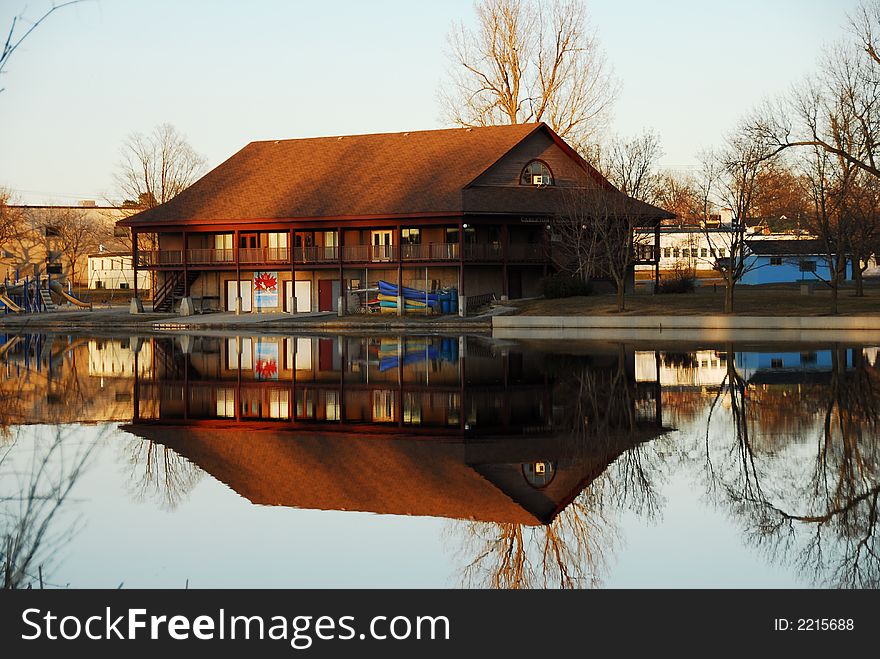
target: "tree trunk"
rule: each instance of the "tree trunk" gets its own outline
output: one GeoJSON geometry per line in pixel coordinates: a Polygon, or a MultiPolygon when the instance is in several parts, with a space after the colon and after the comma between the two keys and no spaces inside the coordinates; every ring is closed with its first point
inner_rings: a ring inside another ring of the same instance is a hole
{"type": "Polygon", "coordinates": [[[838,282],[836,276],[835,276],[831,283],[831,315],[838,315],[838,282]]]}
{"type": "Polygon", "coordinates": [[[617,283],[616,295],[617,307],[617,311],[621,312],[625,311],[625,280],[617,283]]]}
{"type": "Polygon", "coordinates": [[[853,257],[852,262],[852,273],[855,286],[855,297],[864,297],[863,273],[862,271],[860,258],[853,257]]]}
{"type": "Polygon", "coordinates": [[[734,282],[728,280],[726,283],[725,289],[724,312],[727,314],[733,314],[734,290],[734,282]]]}

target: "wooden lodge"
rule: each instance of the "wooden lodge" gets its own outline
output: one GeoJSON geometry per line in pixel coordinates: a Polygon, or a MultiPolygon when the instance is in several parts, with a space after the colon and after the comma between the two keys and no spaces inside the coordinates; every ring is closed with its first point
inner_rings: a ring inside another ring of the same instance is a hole
{"type": "MultiPolygon", "coordinates": [[[[562,212],[565,188],[587,188],[599,195],[622,195],[544,123],[490,127],[252,142],[170,201],[118,222],[132,231],[134,269],[148,269],[155,275],[153,310],[172,311],[183,297],[190,297],[196,310],[297,312],[348,310],[358,301],[352,291],[365,290],[381,280],[423,290],[456,288],[459,300],[490,295],[503,299],[539,295],[541,278],[561,267],[549,221],[562,212]]],[[[647,227],[656,227],[668,213],[647,204],[639,205],[647,227]]],[[[657,264],[650,253],[642,263],[657,264]]]]}

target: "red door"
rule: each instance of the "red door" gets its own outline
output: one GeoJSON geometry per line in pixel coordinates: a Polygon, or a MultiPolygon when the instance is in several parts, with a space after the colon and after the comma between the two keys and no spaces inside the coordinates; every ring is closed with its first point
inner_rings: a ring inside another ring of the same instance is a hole
{"type": "Polygon", "coordinates": [[[318,301],[319,311],[333,311],[332,291],[333,293],[332,284],[332,280],[319,280],[318,285],[318,301]]]}

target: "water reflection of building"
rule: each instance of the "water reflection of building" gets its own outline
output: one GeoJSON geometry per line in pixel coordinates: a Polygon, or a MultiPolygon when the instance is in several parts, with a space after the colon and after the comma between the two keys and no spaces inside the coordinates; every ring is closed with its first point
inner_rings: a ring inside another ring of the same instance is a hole
{"type": "MultiPolygon", "coordinates": [[[[736,350],[732,352],[705,349],[688,352],[662,351],[635,351],[636,381],[651,382],[658,378],[663,389],[684,389],[717,390],[729,375],[728,360],[731,353],[737,374],[751,384],[797,384],[828,379],[833,363],[833,350],[826,346],[799,346],[796,350],[786,347],[775,350],[736,350]]],[[[864,354],[869,361],[876,352],[874,348],[844,349],[846,368],[852,368],[856,353],[864,354]]]]}
{"type": "MultiPolygon", "coordinates": [[[[130,418],[134,375],[135,349],[128,338],[100,339],[34,334],[0,336],[0,395],[3,405],[3,423],[16,424],[118,421],[130,418]]],[[[136,342],[142,358],[151,353],[151,345],[136,342]]]]}
{"type": "Polygon", "coordinates": [[[727,374],[727,355],[724,351],[706,350],[698,350],[693,352],[672,352],[636,351],[635,355],[636,377],[639,382],[651,382],[657,379],[664,388],[678,387],[683,388],[709,389],[718,388],[727,374]]]}
{"type": "MultiPolygon", "coordinates": [[[[661,433],[656,383],[636,384],[631,351],[622,367],[634,397],[627,405],[635,425],[586,438],[571,427],[567,407],[573,404],[541,352],[503,349],[483,341],[456,337],[359,338],[349,337],[214,337],[188,340],[155,339],[149,370],[137,366],[133,422],[125,430],[173,449],[253,502],[317,509],[352,510],[530,524],[548,523],[623,452],[661,433]]],[[[600,374],[621,368],[617,352],[566,361],[570,369],[580,363],[600,382],[611,381],[600,374]]]]}

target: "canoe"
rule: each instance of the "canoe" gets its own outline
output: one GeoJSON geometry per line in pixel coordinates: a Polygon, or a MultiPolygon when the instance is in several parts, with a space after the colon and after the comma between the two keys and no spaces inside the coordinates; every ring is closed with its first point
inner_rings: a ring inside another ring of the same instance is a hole
{"type": "MultiPolygon", "coordinates": [[[[397,297],[398,293],[398,285],[382,280],[378,282],[380,295],[381,294],[397,297]]],[[[405,298],[424,301],[426,297],[425,291],[420,290],[407,287],[403,287],[402,290],[405,298]]],[[[427,296],[428,301],[437,301],[438,297],[436,293],[428,293],[427,296]]]]}

